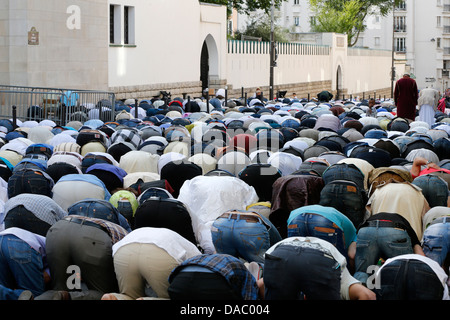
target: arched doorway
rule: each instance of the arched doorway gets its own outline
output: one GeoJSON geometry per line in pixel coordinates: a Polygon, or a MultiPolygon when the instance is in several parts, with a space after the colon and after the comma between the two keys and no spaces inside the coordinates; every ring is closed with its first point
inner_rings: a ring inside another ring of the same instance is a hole
{"type": "Polygon", "coordinates": [[[212,35],[209,34],[205,39],[202,46],[200,66],[200,80],[202,84],[202,90],[203,92],[206,88],[210,88],[211,80],[219,79],[219,56],[217,47],[216,42],[212,35]]]}
{"type": "Polygon", "coordinates": [[[340,64],[337,69],[336,76],[336,100],[338,100],[342,95],[343,94],[342,89],[342,70],[340,64]]]}

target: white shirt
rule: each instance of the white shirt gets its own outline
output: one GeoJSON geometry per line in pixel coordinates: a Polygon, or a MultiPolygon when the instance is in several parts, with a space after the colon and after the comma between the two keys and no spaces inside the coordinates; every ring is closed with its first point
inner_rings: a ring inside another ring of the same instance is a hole
{"type": "Polygon", "coordinates": [[[180,263],[189,258],[195,256],[202,254],[195,245],[174,231],[164,228],[142,227],[132,231],[121,240],[114,244],[112,248],[114,256],[118,249],[128,244],[135,243],[148,243],[153,244],[164,250],[179,263],[180,263]]]}
{"type": "Polygon", "coordinates": [[[197,176],[192,179],[185,181],[180,190],[178,200],[184,203],[187,207],[191,217],[193,230],[199,243],[207,254],[212,254],[216,252],[212,239],[211,232],[211,227],[216,218],[229,210],[244,210],[249,205],[258,202],[258,197],[254,188],[238,178],[227,176],[197,176]]]}
{"type": "Polygon", "coordinates": [[[361,282],[352,277],[346,266],[347,264],[346,258],[336,249],[336,247],[329,242],[315,237],[290,237],[282,240],[277,243],[268,249],[266,253],[270,255],[275,249],[275,248],[281,244],[296,245],[296,243],[305,242],[309,242],[312,248],[317,248],[317,246],[326,251],[340,264],[341,268],[341,298],[344,300],[350,300],[349,289],[351,285],[357,283],[361,282]]]}

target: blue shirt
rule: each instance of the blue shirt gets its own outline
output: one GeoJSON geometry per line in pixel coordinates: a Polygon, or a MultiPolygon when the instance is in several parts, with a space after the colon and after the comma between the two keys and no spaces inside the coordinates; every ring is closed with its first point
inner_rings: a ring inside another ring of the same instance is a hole
{"type": "Polygon", "coordinates": [[[332,207],[328,207],[319,205],[310,205],[308,206],[304,206],[294,210],[290,214],[287,223],[289,225],[295,217],[301,214],[306,213],[312,213],[320,215],[336,224],[344,233],[346,245],[346,249],[350,246],[351,242],[355,242],[357,237],[356,229],[354,225],[351,220],[342,213],[336,209],[332,207]]]}
{"type": "Polygon", "coordinates": [[[69,181],[81,181],[88,182],[94,184],[103,188],[105,192],[105,200],[109,201],[111,195],[110,193],[103,182],[99,178],[94,175],[90,174],[69,174],[62,176],[58,181],[58,182],[69,181]]]}

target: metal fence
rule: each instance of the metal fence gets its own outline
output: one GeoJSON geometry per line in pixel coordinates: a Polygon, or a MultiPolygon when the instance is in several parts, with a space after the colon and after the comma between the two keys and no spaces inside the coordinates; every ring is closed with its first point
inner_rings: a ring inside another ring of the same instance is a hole
{"type": "Polygon", "coordinates": [[[46,119],[52,120],[59,125],[64,125],[70,121],[77,120],[83,122],[92,119],[99,119],[103,121],[114,121],[115,115],[115,94],[111,92],[84,90],[53,88],[16,86],[0,85],[0,118],[10,119],[15,118],[22,121],[32,120],[39,121],[46,119]]]}

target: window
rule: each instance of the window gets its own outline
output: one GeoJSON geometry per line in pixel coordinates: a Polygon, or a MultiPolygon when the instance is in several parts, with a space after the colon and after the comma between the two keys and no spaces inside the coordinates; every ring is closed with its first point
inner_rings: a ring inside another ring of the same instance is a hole
{"type": "Polygon", "coordinates": [[[397,5],[396,6],[396,10],[405,11],[406,9],[406,1],[399,1],[401,2],[397,5]]]}
{"type": "Polygon", "coordinates": [[[294,22],[295,26],[299,26],[300,22],[300,18],[297,16],[295,17],[294,18],[294,22]]]}
{"type": "Polygon", "coordinates": [[[397,32],[406,32],[406,17],[402,16],[397,16],[399,17],[394,17],[394,31],[397,32]]]}
{"type": "Polygon", "coordinates": [[[316,17],[314,16],[310,16],[310,26],[312,27],[316,25],[316,17]]]}
{"type": "Polygon", "coordinates": [[[129,8],[130,7],[126,6],[124,8],[124,44],[128,44],[129,42],[129,8]]]}
{"type": "Polygon", "coordinates": [[[135,32],[134,28],[135,24],[135,11],[134,7],[128,6],[124,6],[124,44],[134,44],[135,42],[135,35],[134,37],[135,32]]]}
{"type": "Polygon", "coordinates": [[[119,45],[127,45],[135,43],[135,7],[129,6],[124,6],[111,4],[109,8],[109,38],[110,44],[119,45]],[[122,14],[122,9],[123,11],[123,17],[122,14]]]}
{"type": "Polygon", "coordinates": [[[437,27],[441,27],[441,16],[437,16],[437,27]]]}
{"type": "Polygon", "coordinates": [[[374,37],[374,45],[376,46],[380,46],[380,37],[374,37]]]}
{"type": "Polygon", "coordinates": [[[294,5],[299,5],[299,0],[294,0],[294,5]]]}
{"type": "Polygon", "coordinates": [[[437,48],[441,48],[441,38],[437,38],[436,41],[436,46],[437,48]]]}
{"type": "Polygon", "coordinates": [[[404,38],[396,38],[395,41],[395,51],[400,52],[406,52],[406,39],[404,38]]]}
{"type": "Polygon", "coordinates": [[[110,22],[109,26],[110,30],[109,29],[110,39],[110,43],[114,43],[115,36],[114,31],[114,25],[115,21],[114,16],[115,7],[114,5],[110,5],[110,22]]]}
{"type": "Polygon", "coordinates": [[[233,20],[228,20],[227,27],[229,36],[230,35],[234,34],[233,33],[233,20]]]}
{"type": "Polygon", "coordinates": [[[110,43],[113,44],[120,44],[121,40],[121,31],[120,27],[121,23],[121,15],[120,6],[118,5],[110,5],[110,24],[109,22],[110,30],[109,29],[110,43]]]}

